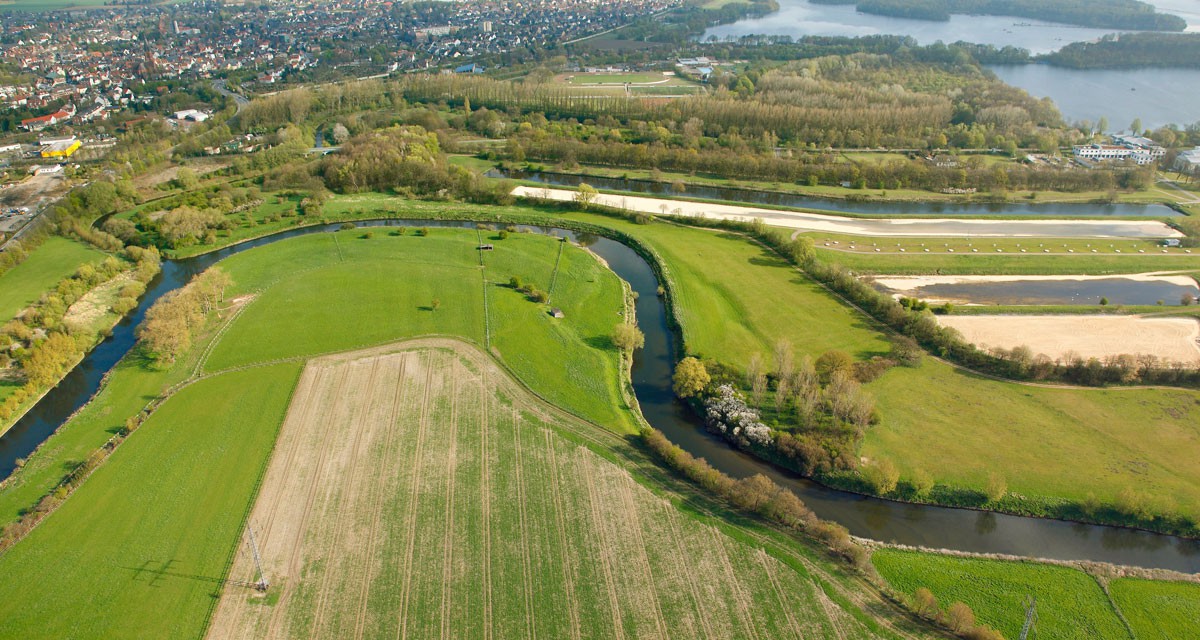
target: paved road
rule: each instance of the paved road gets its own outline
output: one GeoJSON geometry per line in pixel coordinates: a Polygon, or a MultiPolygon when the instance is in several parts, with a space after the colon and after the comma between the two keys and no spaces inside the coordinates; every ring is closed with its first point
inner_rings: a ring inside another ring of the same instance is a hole
{"type": "Polygon", "coordinates": [[[241,112],[245,105],[249,103],[248,99],[241,95],[233,92],[229,90],[225,79],[218,79],[211,82],[215,90],[223,95],[233,98],[235,102],[237,113],[241,112]]]}

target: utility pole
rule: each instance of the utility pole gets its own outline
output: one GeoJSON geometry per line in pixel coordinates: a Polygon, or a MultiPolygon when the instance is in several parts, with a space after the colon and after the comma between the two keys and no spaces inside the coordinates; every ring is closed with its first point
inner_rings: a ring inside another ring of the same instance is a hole
{"type": "Polygon", "coordinates": [[[252,527],[248,523],[247,526],[252,552],[259,578],[258,582],[254,585],[257,590],[264,592],[268,590],[269,584],[262,567],[261,559],[252,527]]]}
{"type": "Polygon", "coordinates": [[[1036,611],[1036,598],[1032,596],[1027,598],[1025,607],[1026,611],[1025,621],[1020,634],[1020,640],[1027,640],[1030,633],[1034,628],[1037,616],[1036,611]]]}

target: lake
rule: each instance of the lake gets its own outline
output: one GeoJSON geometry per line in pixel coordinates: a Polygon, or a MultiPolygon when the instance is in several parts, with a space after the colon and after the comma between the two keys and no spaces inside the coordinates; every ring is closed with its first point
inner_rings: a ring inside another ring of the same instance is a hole
{"type": "Polygon", "coordinates": [[[1107,117],[1111,131],[1127,130],[1134,119],[1141,119],[1143,127],[1155,128],[1171,123],[1183,125],[1200,122],[1200,69],[1075,70],[1040,64],[1015,66],[988,66],[1004,82],[1024,89],[1036,97],[1050,97],[1057,105],[1068,122],[1087,120],[1095,124],[1101,116],[1107,117]]]}
{"type": "MultiPolygon", "coordinates": [[[[953,16],[946,22],[911,20],[858,13],[853,5],[821,5],[802,0],[779,0],[780,10],[767,16],[714,27],[702,34],[704,39],[714,36],[720,39],[752,35],[829,36],[908,35],[922,44],[962,41],[999,46],[1010,45],[1027,49],[1036,54],[1051,52],[1073,42],[1094,40],[1114,30],[1085,28],[1005,16],[953,16]]],[[[1114,131],[1128,128],[1134,118],[1141,118],[1143,126],[1155,127],[1170,123],[1186,125],[1200,120],[1200,70],[1168,69],[1106,71],[1082,71],[1038,65],[992,68],[1001,79],[1038,97],[1051,97],[1069,121],[1108,119],[1114,131]]],[[[1188,31],[1200,31],[1200,3],[1193,0],[1153,0],[1160,10],[1179,15],[1189,22],[1188,31]]]]}

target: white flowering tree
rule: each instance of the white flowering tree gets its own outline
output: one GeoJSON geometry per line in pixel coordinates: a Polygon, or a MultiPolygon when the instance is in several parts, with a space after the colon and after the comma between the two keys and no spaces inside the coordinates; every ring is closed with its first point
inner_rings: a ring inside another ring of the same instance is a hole
{"type": "Polygon", "coordinates": [[[719,386],[714,395],[705,401],[705,412],[706,424],[710,429],[743,447],[754,446],[770,446],[772,440],[769,427],[761,422],[758,412],[748,406],[743,395],[727,384],[719,386]]]}

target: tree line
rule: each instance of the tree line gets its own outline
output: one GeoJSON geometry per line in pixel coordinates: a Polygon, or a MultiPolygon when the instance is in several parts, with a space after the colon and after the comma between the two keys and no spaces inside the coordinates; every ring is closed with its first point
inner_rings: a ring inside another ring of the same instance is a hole
{"type": "Polygon", "coordinates": [[[158,252],[132,247],[121,257],[110,256],[99,262],[83,264],[72,275],[62,279],[52,290],[42,295],[39,300],[0,327],[0,369],[7,369],[10,376],[21,382],[21,386],[11,393],[0,405],[0,419],[8,420],[26,403],[59,381],[69,368],[97,338],[93,327],[69,320],[68,313],[69,308],[94,289],[132,268],[132,280],[121,287],[111,309],[121,316],[136,306],[137,299],[145,291],[145,284],[159,272],[158,252]]]}
{"type": "Polygon", "coordinates": [[[1153,31],[1182,31],[1188,26],[1184,19],[1171,14],[1158,13],[1153,5],[1135,0],[856,0],[813,0],[817,4],[855,4],[859,12],[910,19],[949,21],[951,14],[1012,16],[1087,27],[1153,31]]]}
{"type": "Polygon", "coordinates": [[[192,279],[187,285],[163,296],[147,311],[145,319],[136,331],[140,347],[159,366],[169,366],[180,355],[188,350],[204,321],[224,297],[225,291],[232,283],[230,278],[220,267],[213,267],[192,279]]]}

